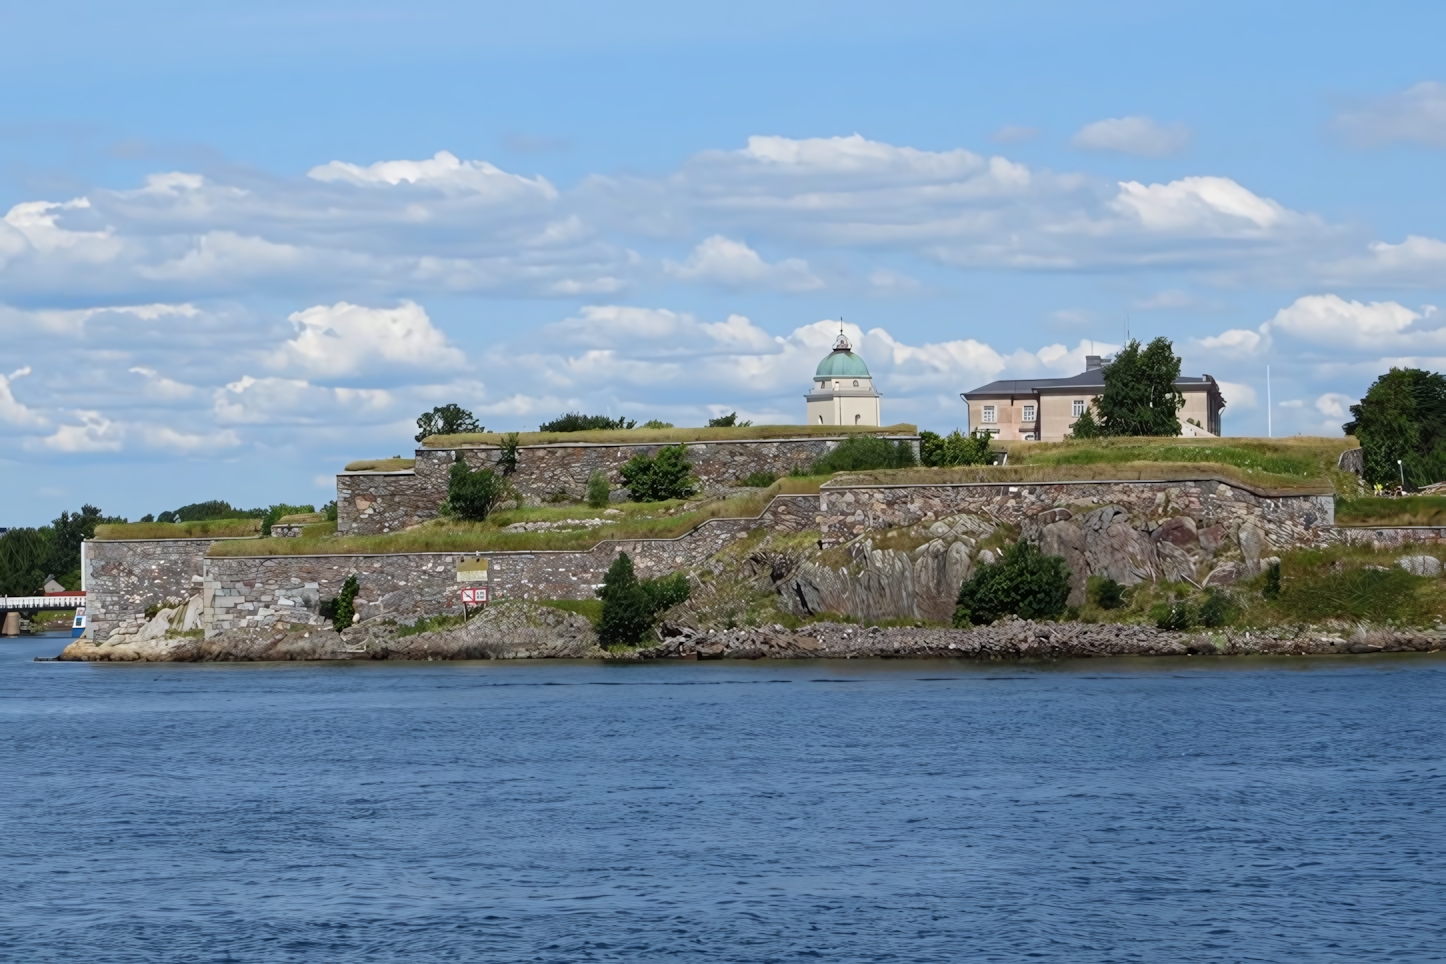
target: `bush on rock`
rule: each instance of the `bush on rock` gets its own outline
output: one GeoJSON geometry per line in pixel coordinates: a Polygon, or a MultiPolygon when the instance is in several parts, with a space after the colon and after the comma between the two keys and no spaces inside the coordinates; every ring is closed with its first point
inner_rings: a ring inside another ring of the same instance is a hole
{"type": "Polygon", "coordinates": [[[991,623],[1004,615],[1016,615],[1028,619],[1054,619],[1064,614],[1070,590],[1070,573],[1062,556],[1044,556],[1034,544],[1022,541],[1005,549],[999,561],[982,565],[961,586],[953,621],[956,627],[991,623]]]}
{"type": "Polygon", "coordinates": [[[596,591],[602,602],[602,614],[597,626],[598,642],[605,648],[636,645],[644,641],[658,614],[688,599],[691,591],[686,578],[682,573],[656,579],[638,580],[630,557],[622,552],[614,561],[605,575],[602,588],[596,591]]]}
{"type": "Polygon", "coordinates": [[[449,476],[447,503],[452,514],[467,521],[484,521],[505,494],[506,484],[498,474],[489,469],[472,470],[464,460],[460,459],[452,464],[449,476]]]}
{"type": "Polygon", "coordinates": [[[691,465],[686,461],[686,445],[663,446],[654,457],[640,452],[621,467],[620,472],[632,500],[638,502],[655,502],[673,499],[685,499],[694,493],[691,465]]]}

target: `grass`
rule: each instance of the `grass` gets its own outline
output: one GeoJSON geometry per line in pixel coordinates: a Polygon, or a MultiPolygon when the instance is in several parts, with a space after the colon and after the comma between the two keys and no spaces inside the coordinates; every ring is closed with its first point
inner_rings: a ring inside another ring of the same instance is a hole
{"type": "Polygon", "coordinates": [[[317,539],[269,539],[237,549],[234,543],[219,543],[209,550],[212,556],[375,554],[421,552],[577,551],[589,549],[606,540],[676,538],[711,518],[752,518],[758,516],[771,498],[771,493],[754,491],[727,498],[688,503],[677,501],[647,504],[626,503],[618,505],[621,515],[607,517],[602,510],[583,506],[524,508],[497,513],[481,524],[439,519],[397,533],[317,539]],[[506,532],[503,527],[517,521],[549,521],[603,517],[617,520],[614,524],[589,529],[562,531],[506,532]]]}
{"type": "Polygon", "coordinates": [[[1179,481],[1215,477],[1268,494],[1330,494],[1335,491],[1330,480],[1322,476],[1308,477],[1274,474],[1242,468],[1234,465],[1206,462],[1176,463],[1143,461],[1120,463],[1096,462],[1054,464],[1010,464],[1002,466],[964,466],[945,468],[918,468],[841,474],[828,481],[831,488],[868,485],[1078,482],[1104,480],[1179,481]]]}
{"type": "Polygon", "coordinates": [[[351,462],[346,465],[344,471],[351,472],[394,472],[414,469],[416,459],[408,458],[393,457],[389,458],[360,460],[351,462]]]}
{"type": "MultiPolygon", "coordinates": [[[[779,425],[657,429],[595,430],[566,433],[549,433],[537,432],[519,433],[519,445],[570,443],[621,444],[671,444],[683,442],[749,440],[812,437],[826,437],[855,434],[917,435],[917,425],[901,423],[896,425],[879,427],[861,426],[779,425]]],[[[449,448],[473,446],[498,446],[504,438],[504,433],[468,433],[425,438],[421,445],[430,448],[449,448]]]]}
{"type": "Polygon", "coordinates": [[[326,516],[324,512],[314,512],[312,513],[301,513],[283,516],[277,519],[273,525],[280,524],[303,524],[322,523],[326,521],[326,516]]]}
{"type": "Polygon", "coordinates": [[[1446,526],[1446,496],[1409,496],[1401,498],[1364,497],[1337,500],[1335,517],[1337,525],[1355,525],[1446,526]]]}
{"type": "Polygon", "coordinates": [[[580,615],[586,618],[596,627],[602,618],[602,601],[598,599],[549,599],[538,601],[542,605],[580,615]]]}
{"type": "Polygon", "coordinates": [[[438,614],[429,617],[425,617],[412,624],[399,627],[396,632],[397,636],[402,637],[419,634],[425,632],[445,629],[461,625],[465,622],[465,616],[461,614],[454,615],[438,614]]]}
{"type": "Polygon", "coordinates": [[[103,524],[97,526],[95,538],[99,540],[143,540],[197,538],[223,538],[259,536],[262,519],[223,519],[196,522],[174,523],[145,523],[103,524]]]}

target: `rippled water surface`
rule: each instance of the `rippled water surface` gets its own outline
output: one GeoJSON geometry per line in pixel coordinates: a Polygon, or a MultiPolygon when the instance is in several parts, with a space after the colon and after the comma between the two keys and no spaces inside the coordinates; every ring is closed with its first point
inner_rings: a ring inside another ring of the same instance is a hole
{"type": "Polygon", "coordinates": [[[1043,666],[913,662],[594,664],[94,665],[31,663],[63,640],[0,641],[0,958],[9,961],[1021,961],[1434,961],[1446,956],[1446,795],[1442,765],[1446,659],[1432,656],[1299,661],[1092,661],[1043,666]]]}

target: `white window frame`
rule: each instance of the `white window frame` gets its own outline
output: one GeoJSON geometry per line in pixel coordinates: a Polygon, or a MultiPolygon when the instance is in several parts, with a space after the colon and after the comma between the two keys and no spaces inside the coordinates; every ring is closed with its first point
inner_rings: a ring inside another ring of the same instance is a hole
{"type": "Polygon", "coordinates": [[[1077,399],[1072,402],[1072,417],[1078,418],[1083,416],[1087,408],[1087,403],[1083,400],[1077,399]]]}
{"type": "Polygon", "coordinates": [[[981,407],[981,422],[987,424],[994,424],[998,422],[997,411],[997,406],[990,404],[986,404],[981,407]]]}
{"type": "Polygon", "coordinates": [[[1022,408],[1022,420],[1027,423],[1035,421],[1037,416],[1036,414],[1037,410],[1035,404],[1025,404],[1022,408]]]}

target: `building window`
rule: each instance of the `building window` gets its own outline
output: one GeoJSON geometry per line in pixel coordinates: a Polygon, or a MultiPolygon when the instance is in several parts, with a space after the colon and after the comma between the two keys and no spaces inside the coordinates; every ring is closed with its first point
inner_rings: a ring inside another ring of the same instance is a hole
{"type": "Polygon", "coordinates": [[[859,386],[859,381],[854,379],[853,383],[853,387],[858,388],[859,386]]]}
{"type": "Polygon", "coordinates": [[[1086,404],[1084,400],[1079,400],[1077,399],[1072,402],[1072,416],[1077,418],[1083,416],[1086,408],[1086,404]]]}
{"type": "Polygon", "coordinates": [[[1022,409],[1023,419],[1024,422],[1033,422],[1036,418],[1036,406],[1032,404],[1025,404],[1022,409]]]}
{"type": "Polygon", "coordinates": [[[985,423],[993,423],[997,422],[996,406],[992,405],[984,405],[982,408],[982,421],[985,423]]]}

